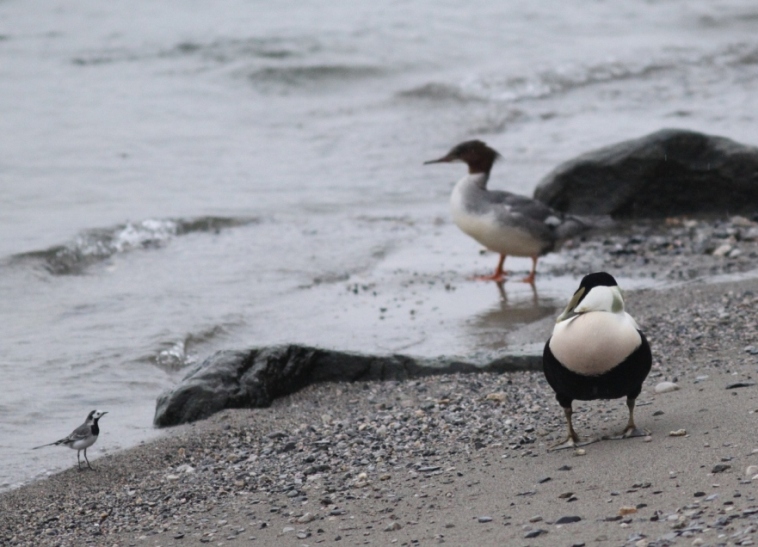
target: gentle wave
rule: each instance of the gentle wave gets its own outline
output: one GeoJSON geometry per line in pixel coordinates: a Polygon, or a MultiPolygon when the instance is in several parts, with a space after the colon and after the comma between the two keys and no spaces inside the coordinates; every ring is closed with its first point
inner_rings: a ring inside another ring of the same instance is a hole
{"type": "Polygon", "coordinates": [[[223,229],[258,223],[257,218],[233,218],[208,216],[191,219],[149,219],[134,223],[128,223],[111,228],[94,229],[83,232],[70,242],[43,250],[14,255],[10,260],[15,263],[40,263],[45,270],[54,275],[73,275],[82,273],[87,267],[104,261],[116,254],[139,249],[160,248],[175,237],[198,232],[216,233],[223,229]]]}
{"type": "Polygon", "coordinates": [[[624,80],[646,78],[657,73],[689,68],[750,65],[758,63],[758,47],[754,44],[738,43],[713,52],[702,53],[678,52],[663,54],[661,58],[647,62],[627,61],[612,61],[590,65],[572,65],[540,71],[530,75],[512,75],[492,74],[478,75],[456,83],[444,82],[429,82],[397,93],[400,98],[436,101],[477,102],[486,101],[511,102],[532,99],[540,99],[569,92],[582,87],[624,80]]]}
{"type": "Polygon", "coordinates": [[[488,101],[514,102],[522,100],[543,98],[594,84],[626,79],[645,77],[655,72],[673,68],[670,64],[655,64],[632,66],[619,62],[614,62],[587,67],[577,66],[545,71],[531,76],[511,76],[491,75],[474,77],[455,84],[434,82],[430,82],[417,87],[399,92],[398,97],[442,101],[475,102],[488,101]]]}
{"type": "Polygon", "coordinates": [[[271,85],[291,87],[299,87],[329,85],[352,82],[380,76],[385,72],[381,68],[367,65],[331,64],[319,64],[317,65],[271,66],[257,69],[247,74],[247,78],[256,85],[266,86],[271,85]]]}
{"type": "Polygon", "coordinates": [[[73,64],[84,66],[167,58],[196,57],[221,64],[233,62],[242,59],[285,59],[302,57],[322,51],[323,46],[312,37],[296,37],[294,38],[259,38],[237,39],[220,39],[205,43],[190,41],[184,41],[166,49],[134,50],[123,48],[115,48],[78,56],[72,59],[73,64]]]}
{"type": "Polygon", "coordinates": [[[196,363],[198,359],[196,352],[200,347],[228,334],[231,328],[237,325],[233,321],[227,324],[215,325],[204,330],[197,332],[188,334],[181,339],[173,342],[162,343],[160,348],[156,354],[148,356],[145,360],[155,364],[164,369],[171,370],[179,370],[196,363]]]}

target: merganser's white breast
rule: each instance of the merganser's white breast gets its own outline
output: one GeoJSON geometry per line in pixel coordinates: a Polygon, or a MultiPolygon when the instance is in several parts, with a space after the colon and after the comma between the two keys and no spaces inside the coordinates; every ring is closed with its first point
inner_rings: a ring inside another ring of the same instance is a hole
{"type": "Polygon", "coordinates": [[[636,323],[632,317],[624,311],[619,312],[591,311],[557,323],[548,346],[555,357],[563,366],[576,373],[591,376],[605,373],[624,361],[639,347],[642,342],[636,323]]]}
{"type": "Polygon", "coordinates": [[[518,227],[518,213],[513,212],[508,204],[492,204],[487,199],[487,190],[479,186],[487,176],[483,174],[473,174],[462,178],[455,186],[452,192],[450,201],[452,218],[456,225],[465,233],[476,240],[489,250],[506,255],[523,256],[537,256],[543,253],[547,244],[530,233],[527,229],[518,227]],[[502,222],[503,215],[514,214],[513,223],[502,222]]]}

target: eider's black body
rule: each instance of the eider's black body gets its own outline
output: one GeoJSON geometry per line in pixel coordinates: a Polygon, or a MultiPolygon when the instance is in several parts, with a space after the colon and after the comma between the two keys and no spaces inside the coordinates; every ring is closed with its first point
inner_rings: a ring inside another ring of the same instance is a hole
{"type": "Polygon", "coordinates": [[[549,384],[556,393],[556,398],[562,407],[569,407],[574,399],[585,401],[600,399],[614,399],[626,396],[636,399],[642,390],[642,385],[650,370],[652,361],[650,346],[641,331],[639,331],[642,343],[627,359],[607,372],[598,376],[586,376],[575,373],[563,366],[554,356],[549,345],[550,340],[546,343],[543,354],[543,365],[544,373],[549,384]]]}
{"type": "Polygon", "coordinates": [[[614,278],[605,272],[586,275],[567,307],[559,317],[552,336],[546,343],[543,354],[543,368],[545,376],[566,416],[568,428],[568,436],[565,442],[553,448],[566,448],[578,445],[579,439],[572,427],[572,401],[579,400],[612,399],[626,397],[629,410],[629,422],[623,433],[617,439],[647,434],[635,426],[633,416],[634,405],[652,365],[652,357],[649,344],[634,320],[624,311],[623,298],[614,278]]]}

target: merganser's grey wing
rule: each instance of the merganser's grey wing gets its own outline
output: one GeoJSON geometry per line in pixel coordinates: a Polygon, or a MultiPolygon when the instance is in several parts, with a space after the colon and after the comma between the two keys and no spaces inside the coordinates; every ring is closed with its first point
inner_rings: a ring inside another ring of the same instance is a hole
{"type": "Polygon", "coordinates": [[[543,222],[547,221],[548,224],[556,225],[562,220],[561,215],[545,204],[539,201],[523,196],[504,191],[489,191],[488,194],[493,205],[498,204],[505,206],[506,211],[514,213],[518,213],[536,221],[543,222]],[[549,217],[555,217],[553,220],[549,217]]]}
{"type": "Polygon", "coordinates": [[[504,223],[509,224],[521,225],[546,242],[546,248],[550,248],[554,242],[569,238],[591,228],[591,224],[577,217],[560,213],[547,205],[537,200],[504,191],[489,191],[490,202],[499,220],[504,223]]]}

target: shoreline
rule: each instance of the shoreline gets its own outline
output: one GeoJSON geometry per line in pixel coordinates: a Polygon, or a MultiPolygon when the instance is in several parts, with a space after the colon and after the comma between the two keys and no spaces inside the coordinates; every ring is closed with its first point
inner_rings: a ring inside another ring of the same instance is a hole
{"type": "MultiPolygon", "coordinates": [[[[627,308],[642,326],[653,348],[654,368],[645,383],[636,415],[639,425],[652,430],[651,440],[604,441],[587,446],[580,457],[570,451],[546,452],[564,433],[563,415],[541,373],[475,373],[419,378],[407,381],[318,384],[278,400],[270,408],[224,411],[205,421],[172,429],[166,437],[92,461],[98,472],[69,470],[0,495],[0,542],[10,545],[309,545],[322,543],[415,545],[437,543],[464,544],[474,536],[481,545],[510,543],[529,545],[691,545],[749,545],[758,540],[758,501],[746,468],[758,464],[758,389],[755,368],[758,358],[748,347],[758,347],[758,325],[753,318],[758,298],[758,279],[712,283],[692,281],[666,288],[636,291],[627,296],[627,308]],[[680,390],[656,395],[653,387],[663,380],[678,382],[680,390]],[[684,428],[684,436],[668,435],[684,428]],[[736,382],[747,386],[725,389],[736,382]]],[[[575,403],[575,425],[580,434],[609,433],[622,427],[626,416],[623,401],[575,403]]],[[[753,247],[738,254],[740,272],[758,266],[753,247]]],[[[528,326],[528,337],[548,339],[550,320],[528,326]]],[[[642,255],[617,254],[629,267],[642,255]]],[[[687,262],[687,248],[670,259],[687,262]]],[[[616,245],[612,236],[599,245],[616,245]]],[[[659,252],[647,262],[663,261],[659,252]]]]}
{"type": "MultiPolygon", "coordinates": [[[[758,463],[758,443],[753,436],[758,418],[758,391],[753,385],[728,391],[725,386],[740,380],[750,383],[756,357],[731,343],[743,334],[721,328],[725,295],[743,296],[758,287],[752,281],[634,293],[629,306],[651,334],[656,366],[641,395],[638,422],[652,431],[652,440],[603,441],[586,447],[581,458],[570,452],[547,453],[545,448],[563,435],[562,415],[539,373],[453,375],[400,382],[315,385],[274,403],[269,409],[225,411],[205,422],[182,427],[151,443],[94,461],[98,473],[69,471],[0,496],[2,528],[16,533],[2,538],[10,545],[79,545],[89,540],[114,545],[248,544],[252,540],[261,545],[331,543],[339,536],[348,544],[398,541],[399,545],[444,541],[459,545],[474,533],[485,545],[513,541],[536,545],[591,542],[604,535],[610,544],[624,544],[632,534],[645,535],[640,541],[687,533],[709,545],[728,544],[717,536],[758,526],[758,505],[744,469],[758,463]],[[715,332],[689,341],[677,333],[681,326],[665,304],[685,300],[688,313],[702,319],[701,330],[715,332]],[[654,396],[652,387],[664,379],[678,380],[681,390],[654,396]],[[557,525],[562,517],[578,517],[580,521],[557,525]],[[663,363],[660,350],[670,344],[672,349],[663,363]],[[684,437],[670,437],[668,432],[686,429],[684,437]],[[718,474],[711,473],[718,464],[731,466],[718,474]]],[[[613,401],[576,405],[576,426],[584,434],[613,431],[624,423],[623,403],[613,401]]],[[[752,321],[738,310],[729,319],[752,321]]],[[[741,311],[752,311],[751,295],[741,311]]],[[[755,532],[748,532],[742,540],[755,541],[755,532]]]]}

